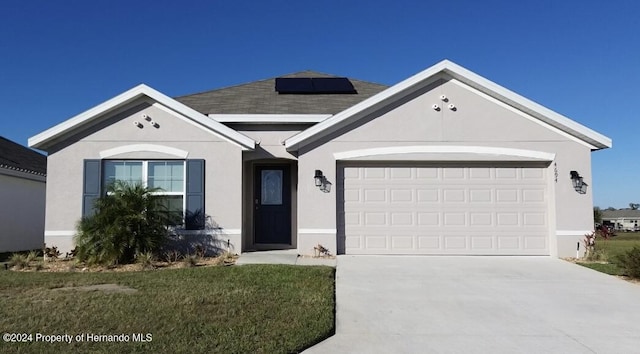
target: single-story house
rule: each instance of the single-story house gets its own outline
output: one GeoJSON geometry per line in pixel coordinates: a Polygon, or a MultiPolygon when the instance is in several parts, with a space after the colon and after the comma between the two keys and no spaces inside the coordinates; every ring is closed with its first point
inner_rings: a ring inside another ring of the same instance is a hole
{"type": "Polygon", "coordinates": [[[621,209],[619,210],[602,210],[602,223],[605,225],[609,225],[616,230],[627,231],[638,231],[640,226],[640,210],[626,209],[621,209]]]}
{"type": "Polygon", "coordinates": [[[29,139],[29,146],[48,152],[48,179],[45,241],[64,250],[72,247],[75,222],[92,211],[92,201],[104,192],[105,184],[115,179],[138,181],[163,188],[170,206],[189,215],[207,215],[185,224],[183,235],[204,235],[238,253],[265,249],[297,249],[299,254],[312,254],[318,244],[336,254],[572,255],[585,233],[593,230],[590,152],[611,147],[611,139],[449,61],[445,60],[391,87],[309,71],[174,98],[141,84],[29,139]]]}
{"type": "Polygon", "coordinates": [[[10,252],[39,249],[43,247],[44,239],[46,180],[46,156],[0,136],[0,252],[10,252]]]}

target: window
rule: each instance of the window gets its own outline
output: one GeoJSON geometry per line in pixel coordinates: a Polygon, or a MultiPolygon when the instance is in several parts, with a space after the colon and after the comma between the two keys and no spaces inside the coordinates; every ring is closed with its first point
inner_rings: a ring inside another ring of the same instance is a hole
{"type": "Polygon", "coordinates": [[[162,202],[167,208],[168,212],[176,212],[184,216],[185,204],[184,206],[185,199],[184,195],[185,187],[185,161],[118,161],[108,160],[104,161],[103,174],[103,186],[107,186],[117,180],[133,184],[140,184],[153,188],[159,188],[161,189],[153,194],[163,197],[162,202]]]}
{"type": "Polygon", "coordinates": [[[157,194],[163,196],[163,201],[170,211],[178,211],[187,217],[184,225],[186,229],[203,229],[205,225],[204,194],[205,188],[204,184],[205,162],[200,159],[178,160],[92,160],[84,160],[83,179],[83,191],[82,216],[88,216],[94,213],[94,202],[104,191],[107,185],[116,180],[121,180],[130,183],[139,183],[147,186],[163,188],[157,194]]]}
{"type": "Polygon", "coordinates": [[[131,184],[142,183],[143,178],[142,173],[142,162],[136,161],[105,161],[104,165],[103,180],[103,186],[108,186],[116,180],[124,181],[131,184]]]}

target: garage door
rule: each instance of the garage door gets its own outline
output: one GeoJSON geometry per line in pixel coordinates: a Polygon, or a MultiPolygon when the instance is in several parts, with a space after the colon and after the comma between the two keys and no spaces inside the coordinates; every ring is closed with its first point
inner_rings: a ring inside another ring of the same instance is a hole
{"type": "Polygon", "coordinates": [[[485,255],[549,255],[548,198],[546,168],[536,167],[439,167],[345,166],[340,169],[339,199],[338,203],[339,229],[338,237],[346,254],[452,254],[485,255]]]}

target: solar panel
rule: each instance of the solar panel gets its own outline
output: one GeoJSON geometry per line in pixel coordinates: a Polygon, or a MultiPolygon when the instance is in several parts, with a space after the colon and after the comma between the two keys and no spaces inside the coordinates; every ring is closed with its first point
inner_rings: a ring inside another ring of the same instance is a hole
{"type": "Polygon", "coordinates": [[[335,77],[333,78],[313,78],[312,80],[314,88],[314,93],[341,94],[348,94],[357,93],[353,85],[348,78],[344,77],[335,77]]]}
{"type": "Polygon", "coordinates": [[[311,78],[276,78],[275,89],[278,93],[282,94],[286,94],[305,93],[305,94],[314,93],[314,90],[311,78]]]}
{"type": "Polygon", "coordinates": [[[353,85],[348,78],[342,77],[332,77],[328,78],[276,78],[275,83],[275,90],[280,94],[353,94],[357,93],[353,85]]]}

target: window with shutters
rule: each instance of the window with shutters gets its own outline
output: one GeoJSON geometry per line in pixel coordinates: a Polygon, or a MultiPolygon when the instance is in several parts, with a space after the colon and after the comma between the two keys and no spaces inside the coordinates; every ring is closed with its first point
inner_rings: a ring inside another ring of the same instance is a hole
{"type": "Polygon", "coordinates": [[[107,186],[117,180],[126,182],[132,184],[141,184],[150,188],[159,188],[154,194],[160,196],[163,203],[169,212],[175,212],[184,215],[185,205],[185,199],[184,195],[185,187],[185,162],[172,160],[166,161],[135,161],[127,160],[123,161],[109,160],[103,161],[103,185],[107,186]]]}
{"type": "MultiPolygon", "coordinates": [[[[151,188],[160,188],[154,194],[162,197],[162,201],[170,212],[177,212],[185,216],[192,215],[204,215],[204,160],[85,160],[84,183],[84,199],[83,212],[85,216],[92,213],[93,200],[106,190],[107,186],[117,180],[134,184],[138,183],[151,188]]],[[[189,229],[202,229],[205,221],[195,221],[188,219],[185,227],[189,229]]]]}

